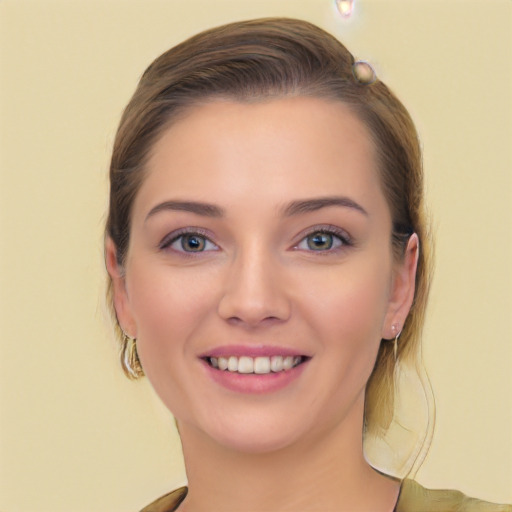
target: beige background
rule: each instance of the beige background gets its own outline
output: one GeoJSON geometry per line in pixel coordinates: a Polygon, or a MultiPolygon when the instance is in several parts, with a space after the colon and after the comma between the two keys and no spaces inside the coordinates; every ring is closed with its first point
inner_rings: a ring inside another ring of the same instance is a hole
{"type": "Polygon", "coordinates": [[[102,232],[107,189],[106,174],[110,147],[119,115],[147,64],[167,48],[195,32],[225,22],[254,17],[277,15],[305,18],[335,33],[360,58],[368,59],[409,108],[418,125],[424,145],[429,199],[436,221],[438,261],[425,342],[426,362],[437,399],[437,427],[430,453],[417,477],[425,486],[454,487],[489,500],[512,502],[512,341],[511,212],[512,68],[511,32],[512,3],[508,0],[453,1],[359,0],[355,14],[348,22],[338,17],[332,0],[127,0],[123,1],[61,0],[0,0],[0,344],[0,510],[4,512],[110,512],[134,510],[184,481],[182,461],[171,418],[156,401],[146,382],[127,382],[116,363],[116,352],[103,312],[102,232]]]}

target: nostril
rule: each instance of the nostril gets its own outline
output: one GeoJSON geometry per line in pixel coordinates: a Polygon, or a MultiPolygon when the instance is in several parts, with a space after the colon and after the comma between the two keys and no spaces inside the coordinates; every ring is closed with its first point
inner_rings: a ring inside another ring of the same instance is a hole
{"type": "Polygon", "coordinates": [[[249,327],[267,325],[271,325],[275,323],[279,323],[284,321],[276,316],[271,316],[260,318],[250,319],[246,317],[242,318],[237,316],[233,316],[226,319],[228,323],[234,326],[245,326],[249,327]]]}
{"type": "Polygon", "coordinates": [[[258,249],[257,254],[244,252],[244,256],[234,263],[226,277],[217,310],[220,317],[234,325],[243,325],[251,326],[276,323],[288,319],[291,309],[287,288],[281,280],[278,270],[272,262],[262,260],[261,249],[258,249]]]}

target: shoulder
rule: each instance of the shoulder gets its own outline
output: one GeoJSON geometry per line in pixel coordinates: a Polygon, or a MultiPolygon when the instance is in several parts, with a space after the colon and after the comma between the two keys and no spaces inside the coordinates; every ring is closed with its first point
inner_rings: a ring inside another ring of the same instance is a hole
{"type": "Polygon", "coordinates": [[[512,512],[512,505],[500,505],[491,503],[468,497],[459,491],[451,490],[436,490],[426,489],[416,482],[412,480],[404,480],[402,485],[398,502],[396,508],[396,512],[512,512]]]}
{"type": "Polygon", "coordinates": [[[165,495],[159,498],[155,501],[143,508],[140,512],[174,512],[186,496],[188,491],[187,487],[181,487],[172,492],[165,495]]]}

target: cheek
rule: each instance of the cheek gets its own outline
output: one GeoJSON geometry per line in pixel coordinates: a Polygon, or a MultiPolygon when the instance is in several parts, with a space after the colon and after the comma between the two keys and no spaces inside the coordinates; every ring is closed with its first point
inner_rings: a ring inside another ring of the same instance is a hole
{"type": "Polygon", "coordinates": [[[147,269],[134,267],[128,284],[128,288],[133,315],[137,326],[138,347],[142,362],[148,366],[166,361],[172,361],[177,352],[185,354],[195,348],[187,343],[212,315],[216,287],[211,272],[208,281],[202,273],[190,268],[178,271],[166,267],[147,269]]]}
{"type": "Polygon", "coordinates": [[[347,344],[353,339],[354,343],[375,338],[379,341],[382,327],[387,310],[390,290],[390,273],[384,269],[368,265],[359,269],[353,268],[345,268],[326,277],[323,287],[317,280],[312,301],[317,304],[318,318],[323,326],[330,329],[333,335],[344,336],[347,344]]]}
{"type": "Polygon", "coordinates": [[[137,328],[137,351],[146,376],[161,400],[176,417],[187,419],[191,409],[192,393],[195,383],[190,373],[191,365],[197,364],[197,354],[198,348],[194,341],[201,338],[200,333],[208,332],[208,326],[214,313],[215,294],[214,272],[209,272],[209,278],[197,270],[178,271],[167,267],[141,266],[132,269],[131,277],[127,282],[130,295],[130,301],[137,328]]]}
{"type": "Polygon", "coordinates": [[[329,369],[346,382],[351,381],[355,387],[362,388],[371,374],[381,340],[382,329],[386,316],[390,287],[390,272],[386,272],[386,265],[370,265],[348,266],[339,269],[323,281],[323,287],[317,279],[314,297],[308,298],[309,310],[309,318],[308,322],[320,338],[321,349],[330,356],[329,369]]]}
{"type": "Polygon", "coordinates": [[[375,364],[377,353],[380,345],[382,328],[386,313],[390,287],[390,266],[376,258],[339,265],[328,272],[317,272],[309,274],[303,281],[301,309],[300,313],[304,321],[301,331],[316,340],[316,351],[312,363],[326,393],[323,400],[316,395],[311,402],[304,404],[313,410],[319,407],[318,415],[323,415],[333,423],[340,422],[358,400],[362,400],[364,391],[375,364]]]}

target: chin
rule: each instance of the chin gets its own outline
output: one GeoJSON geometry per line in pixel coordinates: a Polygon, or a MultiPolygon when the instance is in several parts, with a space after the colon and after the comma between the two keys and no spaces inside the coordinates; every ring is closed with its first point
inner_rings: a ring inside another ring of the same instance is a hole
{"type": "Polygon", "coordinates": [[[257,429],[259,430],[244,431],[236,430],[224,431],[221,435],[214,437],[215,441],[224,448],[241,453],[259,455],[267,454],[283,450],[293,445],[298,440],[291,435],[285,435],[282,431],[276,432],[275,429],[257,429]]]}
{"type": "MultiPolygon", "coordinates": [[[[194,425],[180,422],[180,433],[185,433],[185,429],[192,428],[188,431],[195,431],[194,438],[198,433],[208,444],[212,443],[225,450],[248,454],[266,454],[282,450],[292,446],[308,435],[307,433],[311,426],[307,424],[307,418],[289,418],[294,421],[288,421],[284,418],[272,413],[252,415],[246,411],[239,414],[233,414],[228,418],[223,415],[215,418],[211,415],[194,425]]],[[[184,438],[190,438],[186,434],[184,438]]]]}

